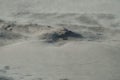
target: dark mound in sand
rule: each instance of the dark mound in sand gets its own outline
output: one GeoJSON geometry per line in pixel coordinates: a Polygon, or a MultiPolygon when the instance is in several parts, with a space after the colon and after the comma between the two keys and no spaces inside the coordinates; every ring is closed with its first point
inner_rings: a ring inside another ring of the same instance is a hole
{"type": "Polygon", "coordinates": [[[0,76],[0,80],[14,80],[12,77],[2,76],[0,76]]]}
{"type": "Polygon", "coordinates": [[[22,36],[20,34],[7,31],[1,31],[0,34],[0,39],[5,39],[9,40],[14,39],[20,39],[22,36]]]}
{"type": "Polygon", "coordinates": [[[82,38],[84,37],[80,34],[69,30],[65,28],[60,28],[53,30],[44,34],[43,34],[42,38],[47,40],[49,42],[55,42],[59,40],[66,40],[73,39],[82,38]]]}

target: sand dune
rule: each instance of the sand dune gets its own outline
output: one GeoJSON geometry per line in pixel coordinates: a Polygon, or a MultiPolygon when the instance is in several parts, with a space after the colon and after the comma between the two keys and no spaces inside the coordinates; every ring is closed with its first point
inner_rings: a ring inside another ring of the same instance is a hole
{"type": "MultiPolygon", "coordinates": [[[[112,24],[109,22],[117,20],[111,16],[113,15],[102,15],[104,14],[98,15],[100,14],[93,15],[79,14],[79,16],[75,14],[67,14],[65,15],[61,14],[61,16],[59,15],[60,19],[58,19],[59,23],[54,24],[50,25],[48,22],[48,25],[27,23],[22,24],[17,22],[11,22],[3,20],[1,20],[0,27],[0,45],[1,43],[0,54],[1,58],[0,59],[0,63],[1,65],[5,65],[8,67],[3,67],[0,71],[2,75],[1,74],[0,79],[5,80],[40,80],[44,79],[49,80],[80,80],[78,79],[85,80],[119,80],[120,71],[119,70],[120,65],[119,64],[119,55],[120,50],[119,43],[120,38],[119,37],[120,30],[118,26],[105,26],[108,25],[101,21],[103,20],[109,23],[107,24],[112,24]],[[73,24],[63,23],[60,21],[63,17],[64,19],[63,20],[67,19],[68,22],[68,18],[71,18],[71,15],[73,15],[72,18],[74,17],[74,21],[75,20],[81,23],[77,24],[73,24]]],[[[53,15],[52,19],[57,17],[59,16],[53,15]]]]}
{"type": "MultiPolygon", "coordinates": [[[[68,13],[64,14],[54,14],[47,13],[49,14],[36,14],[39,15],[40,19],[38,19],[40,23],[32,23],[28,21],[27,23],[22,23],[18,21],[17,22],[11,21],[9,21],[1,20],[0,25],[0,33],[1,41],[4,39],[11,42],[13,40],[17,40],[34,39],[40,39],[49,40],[53,38],[57,40],[60,38],[65,40],[65,39],[69,38],[69,40],[78,40],[77,37],[82,37],[78,39],[81,40],[94,41],[99,40],[115,40],[113,39],[119,40],[118,34],[120,33],[119,22],[118,18],[114,17],[116,16],[112,14],[72,14],[68,13]],[[41,19],[40,15],[44,17],[41,19]],[[42,22],[45,23],[47,24],[42,24],[42,22]],[[48,21],[49,19],[49,23],[48,21]]],[[[37,18],[33,18],[36,19],[37,22],[37,18]]],[[[30,19],[30,15],[29,18],[27,19],[30,19]]],[[[1,43],[3,43],[2,41],[1,43]]]]}
{"type": "Polygon", "coordinates": [[[33,0],[0,0],[0,80],[120,80],[120,57],[119,59],[120,53],[120,17],[119,0],[100,0],[102,1],[96,0],[33,0]]]}
{"type": "Polygon", "coordinates": [[[109,44],[110,43],[86,42],[74,42],[68,43],[62,46],[56,46],[52,44],[47,43],[43,43],[40,41],[33,41],[29,42],[24,42],[7,46],[0,49],[1,51],[0,56],[2,56],[1,60],[0,58],[0,63],[2,64],[6,64],[13,67],[20,67],[16,69],[9,69],[11,70],[7,72],[11,74],[9,74],[10,77],[10,75],[16,78],[15,75],[17,75],[20,80],[20,73],[24,79],[25,80],[29,77],[30,80],[32,80],[32,78],[39,78],[51,80],[50,79],[56,80],[64,78],[77,80],[81,79],[86,80],[99,80],[103,79],[107,80],[112,79],[110,80],[119,79],[119,66],[120,68],[119,61],[119,51],[120,47],[116,46],[119,45],[118,42],[116,45],[113,43],[109,44]],[[30,75],[32,76],[25,76],[22,74],[30,75]],[[15,73],[17,74],[12,74],[15,73]]]}

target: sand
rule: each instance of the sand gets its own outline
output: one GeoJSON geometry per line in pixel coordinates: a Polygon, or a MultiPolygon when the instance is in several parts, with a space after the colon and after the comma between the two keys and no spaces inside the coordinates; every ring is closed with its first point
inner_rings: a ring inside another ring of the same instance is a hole
{"type": "Polygon", "coordinates": [[[120,78],[120,57],[119,59],[120,53],[120,19],[119,1],[117,0],[111,1],[113,0],[91,0],[93,1],[85,0],[33,0],[35,1],[29,0],[0,0],[0,80],[119,80],[120,78]]]}

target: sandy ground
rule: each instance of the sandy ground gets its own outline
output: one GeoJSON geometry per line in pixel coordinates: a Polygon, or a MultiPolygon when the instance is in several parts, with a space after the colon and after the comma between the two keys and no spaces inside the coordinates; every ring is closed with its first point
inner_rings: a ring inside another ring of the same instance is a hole
{"type": "Polygon", "coordinates": [[[62,46],[57,46],[50,44],[42,43],[39,41],[34,41],[30,42],[25,42],[8,46],[1,48],[1,52],[0,56],[2,56],[1,60],[0,58],[0,63],[6,65],[6,64],[10,66],[10,70],[7,71],[7,75],[14,77],[17,79],[23,78],[23,80],[35,80],[38,78],[44,79],[47,80],[57,80],[61,79],[80,80],[78,79],[87,80],[102,80],[100,79],[107,80],[115,80],[113,79],[119,80],[120,76],[119,77],[120,73],[119,66],[120,68],[119,55],[120,57],[119,51],[120,47],[116,46],[119,44],[114,45],[114,44],[115,43],[110,43],[113,44],[112,46],[109,44],[104,43],[88,42],[71,42],[66,44],[62,46]]]}
{"type": "Polygon", "coordinates": [[[120,19],[119,0],[100,0],[102,1],[96,0],[51,0],[11,0],[0,0],[0,80],[120,80],[120,34],[120,19]]]}

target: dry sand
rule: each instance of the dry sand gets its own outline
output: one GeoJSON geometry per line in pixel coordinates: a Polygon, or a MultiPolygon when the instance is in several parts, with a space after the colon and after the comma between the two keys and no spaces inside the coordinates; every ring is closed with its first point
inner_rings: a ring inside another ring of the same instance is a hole
{"type": "Polygon", "coordinates": [[[35,1],[29,0],[0,0],[0,80],[120,80],[120,34],[120,20],[119,16],[120,12],[119,7],[119,0],[100,0],[102,1],[96,0],[51,0],[33,0],[35,1]]]}

